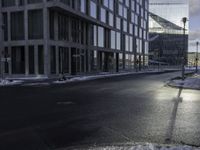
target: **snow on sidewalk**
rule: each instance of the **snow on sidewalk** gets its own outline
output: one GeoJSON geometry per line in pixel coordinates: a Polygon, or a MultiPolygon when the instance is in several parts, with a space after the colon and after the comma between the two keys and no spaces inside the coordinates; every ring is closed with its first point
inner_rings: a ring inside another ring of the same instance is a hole
{"type": "MultiPolygon", "coordinates": [[[[95,146],[87,148],[85,148],[81,147],[80,150],[87,150],[85,149],[90,150],[200,150],[200,148],[199,147],[195,147],[184,145],[163,145],[148,143],[144,144],[124,144],[117,146],[95,146]]],[[[78,148],[73,148],[78,150],[80,149],[78,148]]],[[[59,149],[62,150],[66,150],[64,149],[59,149]]]]}
{"type": "Polygon", "coordinates": [[[189,77],[184,80],[179,79],[178,81],[178,79],[172,80],[171,83],[170,81],[168,85],[169,85],[173,87],[180,87],[184,88],[193,89],[200,90],[200,74],[196,74],[191,77],[189,77]]]}
{"type": "Polygon", "coordinates": [[[129,72],[113,73],[114,74],[108,73],[104,73],[95,75],[83,76],[77,77],[73,77],[69,79],[63,80],[59,80],[52,82],[55,84],[61,84],[77,81],[85,81],[99,79],[110,77],[113,77],[127,75],[139,74],[150,73],[156,73],[165,72],[163,71],[157,71],[153,70],[151,71],[147,71],[133,72],[129,72]]]}
{"type": "Polygon", "coordinates": [[[18,85],[22,83],[24,81],[18,80],[11,80],[3,79],[5,80],[0,79],[0,86],[9,86],[18,85]]]}

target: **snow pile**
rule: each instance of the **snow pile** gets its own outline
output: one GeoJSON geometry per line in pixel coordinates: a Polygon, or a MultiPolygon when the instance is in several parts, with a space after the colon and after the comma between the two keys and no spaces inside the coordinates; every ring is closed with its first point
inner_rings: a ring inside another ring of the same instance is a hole
{"type": "Polygon", "coordinates": [[[12,78],[8,78],[6,79],[13,80],[25,80],[30,81],[31,80],[35,81],[40,80],[38,81],[42,80],[40,81],[48,79],[48,77],[44,76],[37,75],[39,76],[31,77],[32,76],[28,77],[20,77],[12,78]]]}
{"type": "MultiPolygon", "coordinates": [[[[195,71],[196,69],[196,67],[185,67],[186,71],[187,70],[195,71]]],[[[198,67],[198,71],[200,68],[200,67],[198,67]]]]}
{"type": "Polygon", "coordinates": [[[51,84],[47,82],[37,82],[35,83],[28,83],[21,85],[24,86],[49,86],[51,84]]]}
{"type": "Polygon", "coordinates": [[[180,80],[182,79],[178,80],[173,80],[168,84],[171,86],[175,87],[179,87],[191,89],[195,89],[200,90],[200,74],[196,74],[191,77],[186,78],[185,80],[180,80]]]}
{"type": "Polygon", "coordinates": [[[156,145],[158,146],[151,144],[144,144],[146,145],[142,145],[128,146],[117,146],[103,147],[89,148],[89,150],[200,150],[200,148],[196,148],[188,146],[162,146],[156,145]]]}
{"type": "Polygon", "coordinates": [[[9,86],[21,84],[23,82],[20,80],[11,80],[3,79],[5,80],[0,80],[0,86],[9,86]]]}
{"type": "MultiPolygon", "coordinates": [[[[127,145],[111,146],[101,146],[99,147],[97,146],[86,148],[81,147],[80,149],[84,150],[88,149],[89,150],[200,150],[200,148],[190,146],[182,145],[159,145],[148,143],[144,144],[140,144],[132,145],[131,144],[127,145]]],[[[79,148],[75,148],[78,150],[79,150],[79,148]]]]}
{"type": "Polygon", "coordinates": [[[84,77],[76,77],[68,79],[63,80],[65,79],[63,79],[55,81],[52,82],[55,84],[62,84],[75,81],[85,81],[93,79],[96,79],[94,77],[90,76],[84,76],[86,77],[82,76],[84,77]]]}

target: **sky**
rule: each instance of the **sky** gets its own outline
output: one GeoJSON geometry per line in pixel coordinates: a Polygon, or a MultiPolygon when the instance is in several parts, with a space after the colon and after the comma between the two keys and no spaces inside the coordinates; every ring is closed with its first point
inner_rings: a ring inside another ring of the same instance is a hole
{"type": "MultiPolygon", "coordinates": [[[[200,43],[200,0],[189,0],[190,6],[190,15],[189,22],[190,26],[189,43],[189,51],[196,51],[196,42],[199,41],[200,43]]],[[[199,53],[200,51],[200,45],[199,47],[199,53]]]]}

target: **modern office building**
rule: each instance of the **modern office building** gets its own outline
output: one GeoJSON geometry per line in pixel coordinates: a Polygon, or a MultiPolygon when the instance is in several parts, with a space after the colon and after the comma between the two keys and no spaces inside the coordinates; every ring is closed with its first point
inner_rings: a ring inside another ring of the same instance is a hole
{"type": "Polygon", "coordinates": [[[131,70],[143,66],[147,64],[148,42],[148,8],[149,4],[148,0],[0,0],[0,43],[1,57],[9,57],[8,61],[2,63],[4,72],[8,75],[23,75],[28,76],[43,75],[47,76],[63,74],[75,75],[76,74],[83,74],[95,72],[117,72],[121,70],[131,70]]]}
{"type": "Polygon", "coordinates": [[[152,60],[156,61],[163,62],[170,65],[178,65],[182,64],[182,58],[187,56],[188,46],[188,21],[186,24],[186,33],[184,37],[184,25],[182,21],[183,16],[184,17],[189,17],[189,4],[188,0],[150,0],[149,3],[150,3],[149,14],[149,40],[150,38],[149,45],[149,59],[152,60]]]}

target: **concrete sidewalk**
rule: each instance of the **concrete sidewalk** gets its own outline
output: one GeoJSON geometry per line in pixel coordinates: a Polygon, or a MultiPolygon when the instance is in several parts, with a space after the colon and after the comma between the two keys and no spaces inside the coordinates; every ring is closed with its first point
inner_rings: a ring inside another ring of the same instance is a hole
{"type": "Polygon", "coordinates": [[[190,89],[196,90],[200,90],[200,73],[196,74],[196,73],[194,74],[189,76],[184,80],[183,80],[180,78],[176,78],[171,80],[168,84],[169,86],[177,88],[190,89]]]}

